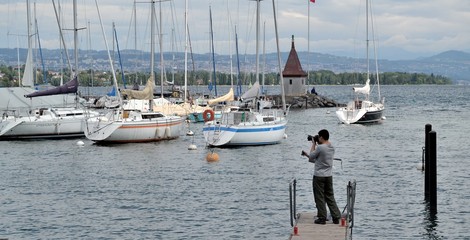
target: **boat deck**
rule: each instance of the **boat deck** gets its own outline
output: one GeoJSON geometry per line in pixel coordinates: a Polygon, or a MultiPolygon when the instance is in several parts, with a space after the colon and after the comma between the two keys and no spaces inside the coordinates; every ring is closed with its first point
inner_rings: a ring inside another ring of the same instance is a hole
{"type": "Polygon", "coordinates": [[[325,225],[319,224],[314,224],[314,216],[313,212],[302,212],[298,213],[298,217],[296,222],[290,235],[289,240],[309,239],[311,240],[322,239],[337,240],[342,239],[342,240],[346,239],[346,226],[342,226],[340,220],[340,224],[333,224],[332,221],[327,221],[325,225]],[[293,234],[295,233],[294,228],[297,227],[297,234],[293,234]]]}

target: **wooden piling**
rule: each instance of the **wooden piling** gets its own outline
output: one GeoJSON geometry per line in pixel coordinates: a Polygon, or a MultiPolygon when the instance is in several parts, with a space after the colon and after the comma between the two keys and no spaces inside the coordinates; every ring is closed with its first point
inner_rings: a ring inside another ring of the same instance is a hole
{"type": "Polygon", "coordinates": [[[434,215],[435,214],[437,213],[437,139],[437,135],[435,131],[430,131],[429,133],[430,141],[429,147],[430,145],[429,167],[430,168],[426,167],[426,171],[427,173],[429,169],[429,184],[428,182],[429,188],[429,207],[430,213],[434,215]]]}
{"type": "Polygon", "coordinates": [[[429,200],[430,189],[429,188],[430,177],[428,169],[429,166],[430,152],[431,149],[429,145],[430,141],[429,136],[429,132],[433,131],[432,130],[432,125],[430,124],[426,124],[425,127],[425,160],[424,165],[425,171],[424,190],[425,200],[429,200]]]}

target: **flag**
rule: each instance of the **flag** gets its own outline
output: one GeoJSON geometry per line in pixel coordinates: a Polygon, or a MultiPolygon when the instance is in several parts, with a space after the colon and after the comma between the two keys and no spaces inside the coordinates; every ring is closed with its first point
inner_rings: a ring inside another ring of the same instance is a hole
{"type": "Polygon", "coordinates": [[[315,3],[315,0],[310,0],[310,2],[315,3]]]}

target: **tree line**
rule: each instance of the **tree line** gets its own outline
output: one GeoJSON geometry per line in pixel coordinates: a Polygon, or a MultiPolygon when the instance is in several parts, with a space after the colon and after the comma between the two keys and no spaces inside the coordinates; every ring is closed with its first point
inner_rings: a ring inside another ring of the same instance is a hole
{"type": "MultiPolygon", "coordinates": [[[[380,84],[387,85],[404,85],[437,84],[441,85],[448,84],[452,84],[452,80],[446,77],[439,75],[419,73],[393,72],[385,72],[379,74],[380,84]]],[[[364,84],[367,78],[367,73],[337,73],[327,70],[309,71],[307,85],[341,85],[364,84]]],[[[112,73],[109,71],[98,71],[89,69],[80,71],[78,75],[80,86],[108,86],[112,85],[112,73]]],[[[215,72],[216,85],[228,85],[240,83],[242,85],[246,85],[253,84],[256,79],[256,73],[242,72],[239,76],[235,74],[215,72]]],[[[45,75],[42,71],[36,71],[35,80],[35,84],[43,84],[47,83],[56,86],[60,85],[61,75],[64,82],[71,80],[70,71],[64,70],[60,72],[54,71],[47,71],[45,75]]],[[[133,85],[134,84],[145,85],[146,81],[150,76],[150,73],[134,72],[124,72],[124,78],[122,73],[118,70],[115,74],[119,84],[133,85]]],[[[0,87],[8,87],[19,86],[18,69],[11,66],[2,65],[0,68],[0,87]]],[[[214,73],[203,70],[194,71],[188,72],[187,85],[205,85],[214,84],[214,73]]],[[[177,85],[184,85],[184,72],[180,71],[176,72],[166,72],[164,75],[165,81],[172,82],[177,85]]],[[[266,73],[258,75],[261,82],[263,78],[265,85],[279,85],[279,78],[277,73],[266,73]]],[[[376,75],[370,74],[371,85],[376,83],[376,75]]],[[[160,85],[160,74],[155,74],[155,83],[160,85]]],[[[21,75],[24,69],[20,69],[21,75]]]]}

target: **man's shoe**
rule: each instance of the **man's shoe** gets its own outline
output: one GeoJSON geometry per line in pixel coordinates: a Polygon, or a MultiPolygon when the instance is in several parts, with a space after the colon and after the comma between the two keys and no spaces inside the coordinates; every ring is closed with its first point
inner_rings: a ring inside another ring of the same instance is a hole
{"type": "Polygon", "coordinates": [[[322,225],[326,224],[326,219],[322,218],[319,218],[315,220],[314,223],[317,224],[324,224],[322,225]]]}
{"type": "Polygon", "coordinates": [[[333,224],[339,224],[339,218],[333,218],[332,222],[333,220],[333,224]]]}

